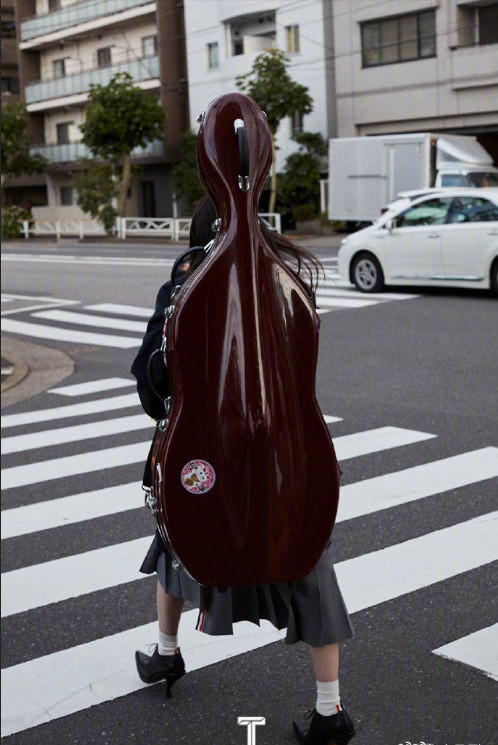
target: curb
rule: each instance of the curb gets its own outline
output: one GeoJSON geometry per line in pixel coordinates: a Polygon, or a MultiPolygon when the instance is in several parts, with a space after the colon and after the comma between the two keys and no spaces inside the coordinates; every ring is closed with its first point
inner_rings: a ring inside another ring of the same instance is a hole
{"type": "Polygon", "coordinates": [[[43,392],[62,381],[74,372],[75,362],[71,357],[62,351],[22,341],[8,337],[1,337],[2,356],[14,365],[14,371],[1,385],[2,398],[1,403],[1,408],[7,407],[43,392]]]}

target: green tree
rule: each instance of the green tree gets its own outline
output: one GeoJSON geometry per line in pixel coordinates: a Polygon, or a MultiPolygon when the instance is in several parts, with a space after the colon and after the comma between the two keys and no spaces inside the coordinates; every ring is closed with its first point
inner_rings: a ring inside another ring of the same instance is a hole
{"type": "Polygon", "coordinates": [[[197,136],[193,131],[187,130],[181,136],[181,160],[172,168],[172,182],[175,195],[183,200],[184,204],[183,212],[187,215],[191,215],[196,205],[205,193],[198,177],[196,151],[197,136]]]}
{"type": "Polygon", "coordinates": [[[286,208],[291,211],[295,220],[302,220],[315,218],[319,215],[320,195],[320,179],[322,167],[322,162],[327,151],[327,144],[320,133],[310,133],[302,132],[294,135],[292,139],[300,145],[298,151],[287,157],[283,172],[279,176],[279,201],[286,208]]]}
{"type": "Polygon", "coordinates": [[[297,114],[302,115],[309,114],[313,109],[313,102],[307,87],[300,84],[293,80],[287,70],[289,58],[282,50],[271,50],[257,56],[249,73],[236,77],[236,83],[240,90],[250,96],[266,114],[268,123],[272,138],[272,145],[273,163],[271,177],[271,190],[269,212],[275,211],[277,185],[276,170],[276,135],[280,122],[285,118],[297,114]]]}
{"type": "Polygon", "coordinates": [[[24,174],[41,173],[47,161],[39,154],[30,154],[30,144],[26,129],[28,125],[28,113],[24,103],[7,103],[2,106],[1,139],[1,166],[2,178],[7,175],[18,176],[24,174]]]}
{"type": "MultiPolygon", "coordinates": [[[[155,96],[134,85],[131,76],[126,73],[118,73],[107,86],[90,85],[89,100],[85,112],[85,121],[80,127],[83,134],[82,142],[88,147],[94,158],[109,163],[112,168],[111,178],[115,179],[117,206],[117,213],[120,217],[125,215],[127,193],[132,180],[131,153],[136,147],[145,147],[150,141],[163,138],[164,112],[155,96]]],[[[90,179],[96,177],[89,174],[90,179]]]]}
{"type": "Polygon", "coordinates": [[[100,221],[103,225],[107,232],[111,232],[117,213],[112,203],[118,194],[117,185],[114,175],[112,166],[104,163],[88,161],[88,170],[77,172],[74,177],[74,182],[77,192],[77,202],[84,212],[89,213],[91,217],[100,221]]]}

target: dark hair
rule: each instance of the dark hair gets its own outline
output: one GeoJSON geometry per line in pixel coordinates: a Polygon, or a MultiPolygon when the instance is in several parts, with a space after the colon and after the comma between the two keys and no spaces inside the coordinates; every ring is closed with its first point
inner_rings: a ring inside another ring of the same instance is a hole
{"type": "MultiPolygon", "coordinates": [[[[322,265],[318,258],[312,253],[296,245],[282,235],[268,228],[264,223],[260,221],[260,228],[267,243],[279,259],[284,262],[315,303],[315,297],[319,279],[324,273],[322,265]]],[[[215,222],[217,218],[215,207],[208,196],[204,196],[198,204],[194,212],[190,230],[190,247],[207,245],[215,236],[215,222]]],[[[189,271],[193,273],[202,261],[203,255],[192,259],[189,271]]]]}

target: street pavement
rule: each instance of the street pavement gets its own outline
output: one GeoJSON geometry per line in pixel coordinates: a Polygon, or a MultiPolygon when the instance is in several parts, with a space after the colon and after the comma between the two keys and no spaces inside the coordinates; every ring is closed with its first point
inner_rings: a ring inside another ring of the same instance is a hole
{"type": "MultiPolygon", "coordinates": [[[[238,716],[264,716],[267,723],[256,730],[258,744],[292,742],[291,721],[314,706],[314,681],[305,646],[286,647],[271,625],[238,624],[234,637],[208,637],[195,631],[196,610],[185,609],[179,640],[190,673],[175,686],[172,700],[166,699],[163,685],[144,687],[134,670],[134,650],[156,640],[154,580],[137,572],[155,526],[144,506],[139,482],[153,427],[141,410],[129,368],[154,303],[156,290],[170,270],[179,245],[18,243],[4,246],[2,286],[2,355],[14,371],[2,381],[2,635],[2,733],[12,745],[88,743],[201,743],[227,745],[248,742],[247,728],[236,725],[238,716]]],[[[322,333],[316,391],[344,472],[339,513],[333,540],[336,571],[355,625],[355,638],[341,646],[341,689],[357,727],[357,745],[496,745],[496,699],[498,674],[497,561],[498,428],[497,403],[496,302],[484,292],[402,290],[366,297],[337,281],[336,256],[340,236],[298,238],[322,258],[326,273],[318,294],[322,333]]]]}

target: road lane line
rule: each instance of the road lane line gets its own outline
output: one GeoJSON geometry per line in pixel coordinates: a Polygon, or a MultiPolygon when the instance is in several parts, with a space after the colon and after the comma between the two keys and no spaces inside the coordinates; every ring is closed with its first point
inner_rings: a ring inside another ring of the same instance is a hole
{"type": "Polygon", "coordinates": [[[354,519],[379,510],[387,509],[489,479],[498,477],[498,447],[487,447],[478,450],[465,453],[347,485],[341,487],[337,521],[354,519]]]}
{"type": "Polygon", "coordinates": [[[152,437],[154,424],[151,418],[144,413],[140,414],[77,425],[64,427],[2,438],[2,451],[3,455],[58,445],[73,442],[77,442],[95,438],[112,436],[118,434],[141,430],[150,428],[152,437]]]}
{"type": "Polygon", "coordinates": [[[106,469],[128,465],[140,462],[145,462],[150,445],[150,438],[148,441],[118,447],[110,448],[33,463],[21,466],[16,466],[2,470],[2,489],[7,489],[69,477],[106,469]]]}
{"type": "MultiPolygon", "coordinates": [[[[155,622],[7,668],[2,671],[3,737],[136,691],[143,687],[134,669],[133,656],[135,650],[158,634],[155,622]]],[[[336,565],[337,574],[350,612],[358,612],[471,570],[488,563],[498,557],[494,523],[498,515],[492,513],[336,565]]],[[[181,644],[188,670],[194,670],[277,641],[283,636],[266,622],[262,622],[262,629],[247,622],[234,625],[235,635],[227,637],[208,636],[194,631],[198,613],[195,609],[182,615],[181,644]]],[[[129,553],[122,548],[130,543],[104,550],[109,552],[102,567],[108,574],[115,571],[114,560],[121,557],[129,562],[129,553]],[[119,548],[119,557],[110,551],[119,548]]],[[[132,542],[137,555],[132,561],[139,561],[138,551],[148,538],[132,542]]],[[[68,579],[59,568],[61,578],[66,585],[68,579]]],[[[29,581],[29,592],[38,585],[29,581]]],[[[136,574],[136,564],[132,576],[123,581],[130,581],[136,574]]],[[[23,594],[21,585],[18,589],[19,596],[23,594]]]]}
{"type": "Polygon", "coordinates": [[[475,668],[494,680],[498,681],[498,623],[496,623],[438,648],[432,652],[448,660],[458,662],[475,668]]]}
{"type": "Polygon", "coordinates": [[[139,395],[135,392],[129,394],[108,398],[94,400],[75,404],[71,404],[47,409],[16,414],[6,415],[1,417],[1,428],[6,429],[12,427],[57,420],[121,409],[128,408],[140,405],[139,395]]]}
{"type": "Polygon", "coordinates": [[[75,397],[102,392],[108,390],[114,390],[119,388],[128,387],[136,384],[135,379],[130,379],[118,377],[110,377],[112,378],[98,379],[78,384],[74,384],[56,388],[49,389],[47,392],[64,396],[75,397]]]}
{"type": "Polygon", "coordinates": [[[401,446],[412,444],[434,438],[436,435],[418,431],[395,427],[387,426],[339,437],[333,439],[337,457],[339,461],[389,449],[401,446]]]}
{"type": "Polygon", "coordinates": [[[140,346],[143,339],[113,335],[109,335],[66,329],[59,327],[36,324],[5,318],[2,322],[2,331],[14,334],[42,339],[47,339],[76,344],[94,345],[107,347],[128,349],[140,346]]]}
{"type": "Polygon", "coordinates": [[[96,490],[67,496],[10,509],[2,511],[1,530],[1,536],[2,540],[49,529],[56,528],[133,509],[144,509],[144,493],[141,488],[142,483],[137,481],[96,490]]]}
{"type": "MultiPolygon", "coordinates": [[[[101,470],[106,467],[105,458],[109,458],[109,467],[138,462],[141,452],[145,461],[148,443],[144,442],[138,444],[106,449],[7,468],[2,470],[2,484],[4,489],[13,488],[81,474],[96,470],[101,470]]],[[[384,450],[415,443],[435,437],[431,434],[394,427],[385,427],[335,438],[334,443],[337,456],[340,461],[384,450]]]]}
{"type": "MultiPolygon", "coordinates": [[[[498,476],[498,448],[489,447],[355,483],[341,487],[341,493],[336,521],[337,523],[449,491],[498,476]]],[[[144,508],[140,481],[130,484],[68,496],[2,511],[2,539],[31,533],[136,508],[144,508]]]]}
{"type": "Polygon", "coordinates": [[[128,315],[146,318],[150,318],[153,313],[153,308],[148,308],[123,304],[105,303],[90,305],[84,306],[86,310],[90,310],[96,312],[110,313],[120,315],[128,315]]]}
{"type": "Polygon", "coordinates": [[[84,313],[61,310],[45,310],[30,314],[34,317],[50,321],[87,326],[123,330],[145,334],[146,323],[133,320],[94,315],[84,313]]]}

